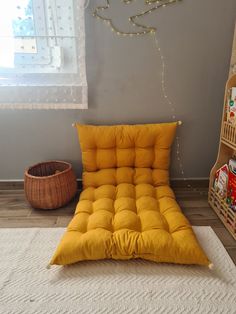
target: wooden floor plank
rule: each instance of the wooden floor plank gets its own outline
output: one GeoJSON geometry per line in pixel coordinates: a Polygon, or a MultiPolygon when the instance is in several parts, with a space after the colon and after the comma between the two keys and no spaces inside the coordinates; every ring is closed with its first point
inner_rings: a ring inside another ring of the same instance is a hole
{"type": "Polygon", "coordinates": [[[30,208],[5,208],[7,209],[3,208],[0,207],[0,218],[15,217],[27,217],[29,216],[31,212],[30,208]]]}
{"type": "Polygon", "coordinates": [[[24,190],[1,190],[0,188],[0,197],[3,197],[9,195],[24,195],[24,190]]]}
{"type": "Polygon", "coordinates": [[[73,207],[69,207],[52,210],[44,210],[32,209],[29,216],[32,217],[36,218],[39,217],[46,217],[57,216],[55,217],[62,216],[68,216],[68,215],[72,216],[74,214],[75,210],[75,206],[73,207]]]}
{"type": "Polygon", "coordinates": [[[206,220],[200,219],[202,220],[196,219],[192,219],[187,216],[187,217],[189,220],[192,226],[211,226],[212,228],[215,227],[223,227],[223,225],[219,219],[204,219],[206,220]]]}
{"type": "Polygon", "coordinates": [[[227,230],[222,223],[222,227],[218,228],[219,227],[213,227],[213,229],[217,236],[218,236],[225,247],[236,247],[236,242],[229,232],[227,230]]]}
{"type": "Polygon", "coordinates": [[[197,220],[206,220],[213,219],[218,220],[218,218],[214,211],[209,207],[188,207],[183,207],[181,208],[184,214],[191,220],[192,219],[197,220]]]}
{"type": "Polygon", "coordinates": [[[204,199],[199,199],[199,198],[195,200],[194,199],[188,200],[184,199],[186,200],[178,200],[178,204],[179,204],[181,208],[200,208],[205,207],[203,208],[209,207],[208,201],[207,200],[205,196],[204,199]]]}
{"type": "Polygon", "coordinates": [[[227,248],[227,251],[231,258],[235,264],[236,266],[236,248],[227,248]]]}
{"type": "Polygon", "coordinates": [[[67,227],[71,220],[73,216],[61,216],[57,218],[56,227],[67,227]]]}
{"type": "Polygon", "coordinates": [[[46,217],[42,218],[36,217],[38,218],[26,217],[28,218],[21,217],[13,218],[15,217],[10,217],[8,218],[0,218],[0,228],[18,228],[37,227],[46,227],[44,228],[51,227],[56,227],[57,217],[46,217]]]}
{"type": "Polygon", "coordinates": [[[67,205],[61,208],[57,209],[49,210],[31,209],[30,213],[30,217],[41,217],[58,216],[66,216],[70,215],[71,216],[74,214],[76,206],[78,202],[78,198],[80,197],[77,197],[67,205]]]}

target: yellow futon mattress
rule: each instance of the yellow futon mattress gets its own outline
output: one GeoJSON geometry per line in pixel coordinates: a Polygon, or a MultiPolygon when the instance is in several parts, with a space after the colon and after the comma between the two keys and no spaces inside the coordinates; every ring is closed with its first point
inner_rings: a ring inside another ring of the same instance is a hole
{"type": "Polygon", "coordinates": [[[166,262],[171,263],[209,265],[210,262],[200,246],[190,224],[183,214],[175,199],[174,193],[169,186],[169,174],[170,150],[175,134],[177,123],[165,123],[161,124],[133,125],[102,126],[77,125],[79,136],[84,170],[83,175],[83,189],[73,218],[69,224],[67,230],[61,240],[50,264],[64,265],[86,260],[113,259],[125,260],[133,258],[140,258],[157,262],[166,262]]]}

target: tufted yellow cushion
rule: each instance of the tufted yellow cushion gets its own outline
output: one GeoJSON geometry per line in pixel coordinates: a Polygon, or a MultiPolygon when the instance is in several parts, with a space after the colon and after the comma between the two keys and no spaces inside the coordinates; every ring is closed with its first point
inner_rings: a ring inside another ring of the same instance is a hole
{"type": "Polygon", "coordinates": [[[75,214],[66,231],[50,263],[64,265],[84,260],[93,260],[110,258],[119,259],[141,258],[158,262],[209,265],[209,260],[200,247],[188,221],[182,213],[169,186],[169,176],[168,171],[171,145],[175,136],[176,123],[163,124],[110,126],[99,126],[77,125],[81,145],[84,170],[83,175],[84,188],[80,196],[80,200],[76,208],[75,214]]]}

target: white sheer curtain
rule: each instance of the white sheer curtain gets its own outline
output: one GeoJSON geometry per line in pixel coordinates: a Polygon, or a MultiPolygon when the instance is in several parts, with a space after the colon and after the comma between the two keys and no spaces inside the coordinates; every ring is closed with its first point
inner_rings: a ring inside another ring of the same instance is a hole
{"type": "Polygon", "coordinates": [[[0,2],[0,108],[29,109],[83,109],[87,108],[87,86],[85,60],[85,41],[84,18],[84,10],[85,0],[8,0],[0,2]]]}

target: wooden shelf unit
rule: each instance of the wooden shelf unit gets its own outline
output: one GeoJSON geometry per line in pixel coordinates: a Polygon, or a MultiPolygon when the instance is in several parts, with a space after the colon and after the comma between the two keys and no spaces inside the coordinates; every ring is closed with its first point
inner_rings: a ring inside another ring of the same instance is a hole
{"type": "Polygon", "coordinates": [[[220,140],[218,153],[217,160],[214,166],[211,171],[210,175],[210,179],[209,192],[208,199],[209,203],[223,223],[228,230],[236,241],[236,213],[228,205],[225,200],[220,197],[220,196],[213,187],[214,184],[215,174],[218,169],[225,164],[228,163],[229,159],[236,155],[236,127],[231,124],[227,122],[227,108],[228,94],[231,87],[236,87],[236,74],[231,76],[226,85],[224,105],[222,120],[220,140]]]}

